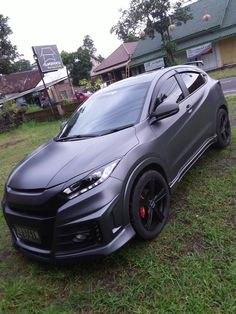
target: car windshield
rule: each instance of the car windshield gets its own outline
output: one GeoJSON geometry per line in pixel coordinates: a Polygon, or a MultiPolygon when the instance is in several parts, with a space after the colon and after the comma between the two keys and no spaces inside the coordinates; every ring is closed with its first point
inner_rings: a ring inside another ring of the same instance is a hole
{"type": "Polygon", "coordinates": [[[145,99],[150,83],[151,82],[146,82],[128,86],[115,88],[109,87],[91,96],[72,116],[58,138],[74,137],[78,136],[82,137],[88,135],[94,136],[95,135],[101,135],[107,133],[124,128],[134,124],[138,121],[145,99]]]}

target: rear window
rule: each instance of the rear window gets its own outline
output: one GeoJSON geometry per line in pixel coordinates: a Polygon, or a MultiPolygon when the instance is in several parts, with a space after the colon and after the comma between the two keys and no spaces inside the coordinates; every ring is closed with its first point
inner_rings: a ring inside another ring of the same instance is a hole
{"type": "Polygon", "coordinates": [[[184,82],[190,94],[191,94],[201,87],[201,86],[205,84],[205,80],[203,76],[199,73],[189,72],[184,72],[186,73],[181,73],[180,75],[184,82]]]}

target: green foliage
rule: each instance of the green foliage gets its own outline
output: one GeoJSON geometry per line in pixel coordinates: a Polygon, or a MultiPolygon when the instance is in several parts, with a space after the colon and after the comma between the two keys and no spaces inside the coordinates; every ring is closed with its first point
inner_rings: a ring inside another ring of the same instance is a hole
{"type": "Polygon", "coordinates": [[[90,72],[92,68],[92,64],[90,60],[90,56],[88,51],[87,50],[80,47],[80,48],[77,49],[76,56],[76,60],[71,71],[71,75],[73,80],[73,84],[76,86],[80,85],[79,84],[79,80],[83,78],[84,78],[88,79],[90,76],[90,72]]]}
{"type": "Polygon", "coordinates": [[[84,79],[79,81],[80,86],[82,86],[87,90],[92,91],[90,92],[94,92],[100,89],[102,85],[102,80],[98,79],[94,81],[95,80],[90,80],[84,79]]]}
{"type": "Polygon", "coordinates": [[[104,59],[101,55],[95,56],[97,49],[96,49],[93,41],[89,35],[85,35],[83,42],[83,45],[77,49],[77,51],[69,53],[70,52],[62,51],[61,53],[61,57],[64,64],[67,68],[69,73],[69,75],[72,79],[73,84],[74,86],[78,86],[79,85],[79,81],[84,79],[89,80],[90,78],[90,72],[92,68],[92,64],[91,59],[92,57],[97,58],[100,62],[104,59]]]}
{"type": "MultiPolygon", "coordinates": [[[[171,66],[176,65],[178,64],[176,60],[173,55],[176,50],[176,44],[172,41],[168,39],[167,39],[163,42],[162,47],[162,49],[166,55],[165,58],[165,62],[167,66],[171,66]]],[[[165,38],[165,35],[164,36],[165,38]]]]}
{"type": "Polygon", "coordinates": [[[124,42],[134,42],[139,40],[140,38],[137,36],[133,34],[128,34],[125,38],[124,42]]]}
{"type": "Polygon", "coordinates": [[[21,59],[19,60],[15,62],[14,62],[13,66],[14,72],[19,72],[31,70],[31,64],[29,60],[23,59],[21,59]]]}
{"type": "Polygon", "coordinates": [[[4,103],[2,108],[2,112],[5,113],[9,112],[16,113],[19,111],[19,107],[16,104],[14,100],[9,100],[5,102],[4,103]]]}
{"type": "Polygon", "coordinates": [[[23,109],[15,104],[15,102],[11,100],[5,102],[0,110],[0,132],[2,132],[15,127],[19,125],[22,121],[23,117],[24,109],[23,109]]]}
{"type": "Polygon", "coordinates": [[[63,105],[71,105],[74,103],[68,99],[63,99],[62,102],[63,105]]]}
{"type": "Polygon", "coordinates": [[[86,35],[83,40],[83,44],[82,48],[87,50],[88,51],[90,56],[94,56],[97,50],[95,47],[94,42],[90,36],[88,35],[86,35]]]}
{"type": "Polygon", "coordinates": [[[98,61],[102,62],[104,59],[100,53],[96,58],[98,59],[98,61]]]}
{"type": "Polygon", "coordinates": [[[79,81],[79,85],[83,87],[87,90],[91,90],[92,88],[92,84],[91,80],[83,79],[79,81]]]}
{"type": "Polygon", "coordinates": [[[61,51],[61,56],[64,64],[67,68],[69,72],[72,79],[73,85],[78,86],[79,84],[79,80],[83,79],[87,79],[90,77],[90,73],[92,66],[92,64],[90,60],[90,55],[87,49],[83,49],[81,46],[80,48],[78,48],[76,52],[69,53],[65,51],[61,51]]]}
{"type": "Polygon", "coordinates": [[[11,40],[10,42],[9,37],[12,33],[11,29],[8,25],[8,17],[4,17],[1,13],[0,15],[0,74],[8,74],[14,71],[14,69],[13,65],[14,61],[19,55],[17,51],[17,47],[14,45],[12,45],[11,40]]]}
{"type": "Polygon", "coordinates": [[[70,72],[73,66],[73,64],[75,60],[75,53],[70,53],[63,50],[61,53],[61,56],[63,63],[67,68],[69,72],[70,72]]]}
{"type": "Polygon", "coordinates": [[[183,7],[183,0],[178,1],[173,4],[170,0],[131,0],[128,10],[120,10],[121,16],[117,24],[111,28],[111,33],[115,33],[119,38],[126,42],[129,38],[136,37],[139,30],[144,29],[144,34],[154,39],[156,33],[161,34],[162,46],[166,55],[167,63],[172,64],[175,62],[174,58],[175,46],[171,44],[171,36],[169,32],[169,28],[170,23],[174,23],[178,25],[185,23],[190,19],[192,19],[192,15],[189,11],[189,7],[183,7]]]}
{"type": "Polygon", "coordinates": [[[28,105],[24,106],[25,111],[28,113],[37,112],[42,110],[42,108],[41,108],[36,104],[26,104],[28,105]]]}

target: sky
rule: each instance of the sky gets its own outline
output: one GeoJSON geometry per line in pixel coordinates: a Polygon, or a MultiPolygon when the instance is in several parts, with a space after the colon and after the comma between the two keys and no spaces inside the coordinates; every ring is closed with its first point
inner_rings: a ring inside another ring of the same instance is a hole
{"type": "MultiPolygon", "coordinates": [[[[88,34],[92,38],[97,49],[97,54],[101,54],[105,58],[109,56],[121,43],[114,34],[110,34],[110,28],[118,22],[120,15],[119,8],[128,9],[130,0],[40,0],[36,1],[32,0],[0,0],[0,14],[10,17],[8,23],[13,33],[10,37],[12,44],[16,45],[19,53],[24,55],[21,57],[27,59],[33,62],[32,46],[45,45],[57,45],[59,52],[63,50],[70,52],[76,51],[83,43],[84,36],[88,34]]],[[[169,0],[173,3],[177,0],[169,0]]],[[[184,0],[189,2],[194,0],[184,0]]]]}
{"type": "Polygon", "coordinates": [[[90,35],[97,49],[97,54],[101,54],[105,58],[113,52],[121,43],[114,34],[110,34],[111,27],[118,22],[120,16],[119,9],[123,9],[128,8],[129,0],[69,0],[65,1],[55,0],[41,0],[37,1],[29,0],[0,0],[0,14],[10,17],[8,23],[13,33],[10,37],[12,44],[16,45],[19,53],[25,55],[22,57],[33,62],[32,46],[56,44],[60,53],[63,50],[70,52],[75,51],[83,44],[83,39],[85,35],[90,35]]]}

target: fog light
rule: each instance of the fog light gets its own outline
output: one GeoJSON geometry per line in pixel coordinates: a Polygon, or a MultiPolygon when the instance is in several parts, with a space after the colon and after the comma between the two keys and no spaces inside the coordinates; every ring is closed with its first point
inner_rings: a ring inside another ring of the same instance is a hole
{"type": "Polygon", "coordinates": [[[73,239],[74,242],[82,242],[87,239],[88,234],[77,234],[73,239]]]}

